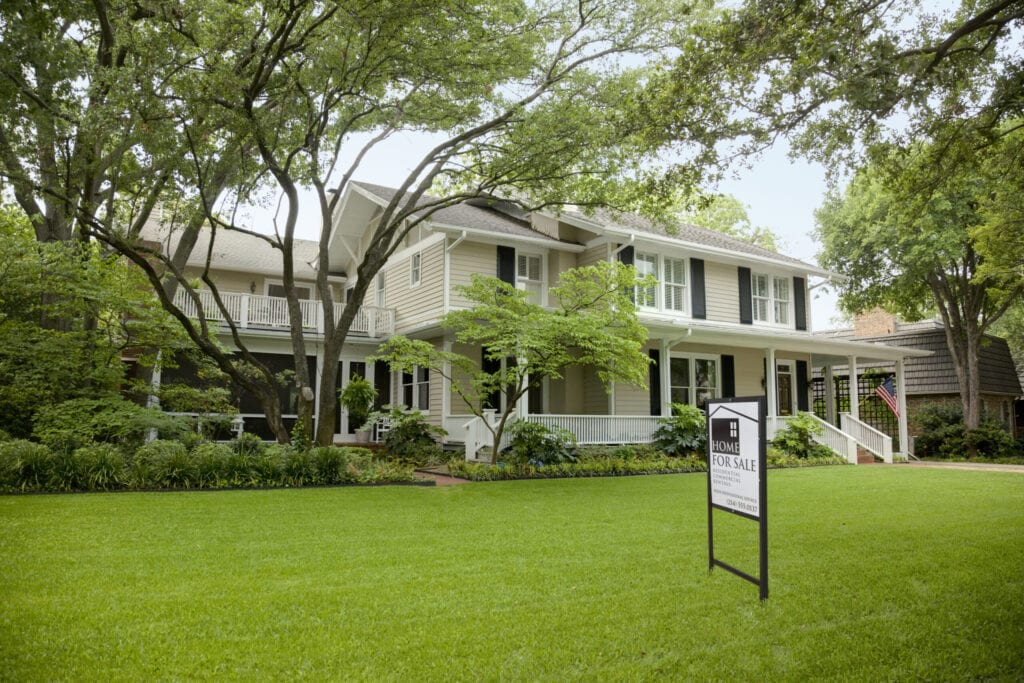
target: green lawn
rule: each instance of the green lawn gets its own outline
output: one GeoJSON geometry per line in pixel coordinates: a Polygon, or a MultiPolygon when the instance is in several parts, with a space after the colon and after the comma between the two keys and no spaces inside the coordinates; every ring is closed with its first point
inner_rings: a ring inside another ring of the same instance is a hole
{"type": "MultiPolygon", "coordinates": [[[[707,573],[705,475],[507,482],[432,488],[404,487],[0,497],[0,680],[129,680],[190,678],[400,680],[444,679],[603,680],[675,679],[1020,680],[1024,677],[1024,475],[879,466],[770,471],[769,476],[771,598],[762,606],[755,587],[720,569],[707,573]]],[[[755,572],[754,522],[716,513],[722,558],[755,572]]]]}

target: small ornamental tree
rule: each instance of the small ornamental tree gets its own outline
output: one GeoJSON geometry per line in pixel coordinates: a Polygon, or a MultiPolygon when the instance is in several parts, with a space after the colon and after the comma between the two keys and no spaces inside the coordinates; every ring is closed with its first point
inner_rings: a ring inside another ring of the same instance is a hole
{"type": "Polygon", "coordinates": [[[533,387],[539,387],[544,378],[559,379],[567,365],[592,366],[606,386],[615,381],[645,387],[649,360],[643,349],[648,333],[638,321],[634,305],[629,296],[635,286],[650,286],[646,279],[638,278],[634,267],[604,262],[562,273],[559,286],[549,289],[549,297],[558,306],[547,308],[527,301],[527,293],[495,278],[474,275],[470,285],[456,288],[473,304],[469,309],[450,312],[442,318],[442,327],[449,331],[451,341],[480,348],[489,368],[484,368],[479,358],[441,349],[425,341],[395,336],[383,345],[374,359],[386,361],[396,371],[411,372],[414,367],[427,367],[451,381],[452,392],[460,397],[473,415],[483,418],[485,409],[496,409],[497,421],[483,420],[493,437],[492,461],[496,461],[502,435],[520,399],[533,387]],[[502,391],[506,396],[504,408],[491,398],[502,391]]]}

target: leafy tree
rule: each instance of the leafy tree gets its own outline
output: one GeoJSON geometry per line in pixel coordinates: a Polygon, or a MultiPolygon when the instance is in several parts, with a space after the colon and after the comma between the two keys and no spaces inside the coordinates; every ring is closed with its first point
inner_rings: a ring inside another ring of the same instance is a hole
{"type": "Polygon", "coordinates": [[[908,154],[896,152],[884,166],[874,164],[859,171],[843,194],[832,194],[817,214],[820,236],[824,242],[821,263],[850,278],[839,286],[842,306],[852,312],[880,306],[912,321],[937,311],[943,321],[947,344],[954,360],[966,427],[974,430],[979,424],[981,410],[978,363],[984,334],[1024,293],[1024,280],[1020,268],[987,267],[1022,251],[1019,217],[1024,206],[1018,190],[1010,193],[1010,187],[1021,175],[999,163],[1007,152],[1020,144],[1020,132],[1004,137],[1002,143],[972,153],[973,165],[963,164],[936,179],[932,146],[921,145],[908,154]],[[1017,232],[1009,241],[991,239],[994,232],[1003,235],[1015,224],[1017,232]]]}
{"type": "Polygon", "coordinates": [[[679,220],[719,232],[773,251],[778,251],[780,247],[779,238],[771,229],[761,226],[755,226],[748,215],[748,207],[731,195],[719,194],[706,197],[694,205],[680,211],[678,215],[679,220]]]}
{"type": "Polygon", "coordinates": [[[642,348],[648,334],[637,318],[634,305],[627,293],[647,281],[637,278],[635,269],[618,264],[604,263],[563,272],[558,286],[549,290],[558,303],[557,308],[546,308],[527,301],[527,293],[497,279],[474,275],[471,284],[459,288],[473,306],[446,314],[441,324],[454,342],[476,346],[496,369],[490,370],[481,367],[480,359],[438,348],[428,342],[395,336],[382,345],[375,358],[389,363],[393,369],[411,373],[416,366],[427,367],[451,381],[452,390],[473,414],[484,419],[486,409],[497,409],[496,423],[483,419],[493,438],[492,459],[496,460],[502,435],[519,402],[531,388],[538,388],[545,378],[560,379],[565,368],[572,364],[593,367],[604,384],[618,381],[645,387],[649,360],[642,348]],[[502,391],[505,395],[504,409],[492,397],[502,391]]]}
{"type": "Polygon", "coordinates": [[[30,435],[36,414],[42,409],[73,399],[117,398],[124,378],[123,354],[131,351],[142,365],[158,360],[145,352],[147,348],[185,346],[180,329],[160,307],[140,272],[128,263],[100,250],[97,245],[74,242],[38,242],[24,213],[10,206],[0,206],[0,428],[22,438],[30,435]],[[58,319],[69,322],[63,329],[54,329],[39,322],[58,319]]]}
{"type": "MultiPolygon", "coordinates": [[[[180,101],[227,122],[234,139],[246,140],[249,164],[264,170],[265,185],[254,184],[245,198],[256,200],[270,188],[283,196],[274,235],[259,235],[280,251],[291,325],[300,421],[308,425],[313,413],[312,379],[304,359],[306,342],[294,283],[293,254],[300,186],[316,190],[321,219],[317,290],[325,322],[323,334],[324,369],[334,367],[370,282],[408,232],[438,210],[469,198],[513,194],[532,207],[567,201],[577,204],[664,202],[666,189],[695,183],[717,140],[711,133],[690,139],[694,161],[667,170],[654,164],[656,152],[621,113],[647,79],[649,60],[665,54],[674,32],[707,18],[704,8],[652,0],[521,3],[517,0],[437,5],[397,0],[385,3],[294,2],[287,5],[261,4],[246,12],[228,3],[207,3],[199,18],[186,14],[187,32],[205,67],[177,80],[180,101]],[[404,131],[433,134],[437,144],[411,166],[357,257],[354,292],[338,317],[327,278],[332,268],[327,237],[343,190],[375,145],[404,131]]],[[[207,341],[209,330],[186,319],[168,291],[161,298],[194,338],[237,382],[242,378],[223,351],[207,341]]],[[[321,372],[318,442],[329,443],[337,406],[335,372],[321,372]]],[[[103,237],[145,269],[154,259],[130,241],[104,231],[103,237]]],[[[265,411],[280,440],[287,439],[274,392],[263,393],[265,411]]],[[[206,207],[214,241],[217,230],[240,229],[206,207]]],[[[164,257],[163,268],[199,303],[177,266],[164,257]]],[[[232,324],[232,342],[247,363],[259,367],[232,324]]],[[[204,273],[203,285],[216,293],[216,283],[204,273]]],[[[151,278],[156,283],[163,271],[150,264],[151,278]]]]}

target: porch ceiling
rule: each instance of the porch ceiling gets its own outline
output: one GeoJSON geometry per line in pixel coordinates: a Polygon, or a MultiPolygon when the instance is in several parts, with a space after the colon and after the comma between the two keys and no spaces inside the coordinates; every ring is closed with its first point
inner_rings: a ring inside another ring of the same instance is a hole
{"type": "Polygon", "coordinates": [[[798,352],[810,354],[813,366],[846,364],[850,356],[856,356],[859,361],[894,361],[910,357],[930,356],[932,351],[894,346],[877,343],[816,337],[805,334],[781,330],[765,331],[747,326],[719,326],[696,322],[689,325],[651,326],[651,339],[667,339],[673,346],[680,343],[706,344],[726,347],[798,352]]]}

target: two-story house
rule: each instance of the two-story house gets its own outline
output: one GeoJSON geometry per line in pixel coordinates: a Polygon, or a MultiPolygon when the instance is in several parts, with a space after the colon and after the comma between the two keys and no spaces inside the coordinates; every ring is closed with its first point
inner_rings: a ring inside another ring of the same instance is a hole
{"type": "MultiPolygon", "coordinates": [[[[366,361],[383,338],[397,332],[472,356],[481,350],[458,347],[438,324],[444,313],[468,305],[456,289],[475,273],[495,276],[529,292],[530,299],[546,306],[548,290],[565,270],[606,260],[626,262],[656,279],[657,285],[634,292],[640,320],[649,330],[650,375],[647,388],[616,384],[605,388],[594,372],[584,367],[569,368],[563,379],[549,381],[515,408],[519,418],[567,427],[584,443],[646,441],[673,402],[703,406],[709,397],[766,395],[770,432],[795,412],[809,410],[811,369],[892,361],[901,398],[903,359],[926,352],[852,340],[827,339],[810,335],[810,280],[824,281],[834,275],[813,265],[699,227],[682,225],[669,232],[635,215],[527,212],[501,202],[470,201],[440,210],[412,230],[372,283],[338,368],[341,384],[357,373],[375,383],[383,402],[417,408],[447,430],[449,442],[465,444],[469,457],[490,441],[478,439],[473,417],[441,376],[424,368],[414,373],[395,373],[366,361]]],[[[292,363],[279,281],[280,259],[269,247],[250,237],[222,232],[217,238],[213,266],[219,285],[237,299],[237,323],[264,358],[287,368],[292,363]]],[[[395,190],[355,181],[344,188],[329,232],[330,269],[340,300],[354,284],[344,276],[355,271],[372,230],[395,190]]],[[[889,460],[885,438],[858,421],[855,407],[827,428],[825,439],[832,448],[855,461],[857,444],[889,460]]],[[[317,353],[315,289],[310,285],[308,321],[310,366],[320,372],[324,361],[317,353]]],[[[296,251],[298,279],[311,281],[317,267],[313,242],[296,251]]],[[[260,415],[241,399],[247,430],[260,430],[260,415]]],[[[352,439],[344,410],[335,428],[339,442],[352,439]]],[[[160,238],[171,247],[173,235],[160,238]]],[[[201,244],[193,253],[206,256],[201,244]]]]}

